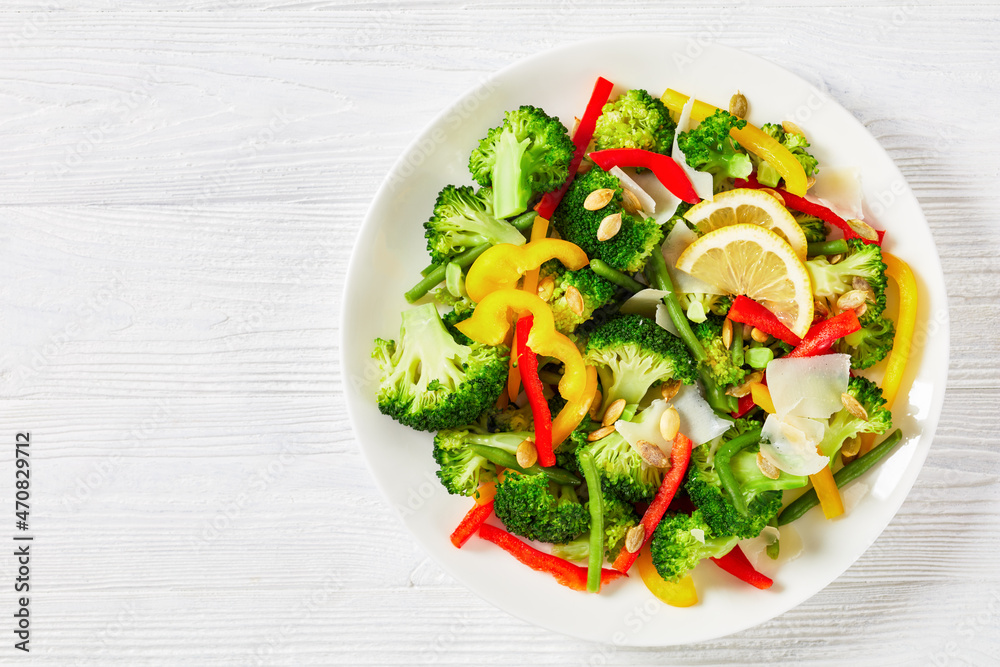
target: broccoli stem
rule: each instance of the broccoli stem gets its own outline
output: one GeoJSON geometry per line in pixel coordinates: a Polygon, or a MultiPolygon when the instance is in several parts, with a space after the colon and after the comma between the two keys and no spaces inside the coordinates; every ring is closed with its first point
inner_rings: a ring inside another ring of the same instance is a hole
{"type": "Polygon", "coordinates": [[[812,257],[820,255],[827,255],[846,254],[849,250],[847,242],[843,238],[838,240],[809,243],[807,246],[807,256],[812,257]]]}
{"type": "MultiPolygon", "coordinates": [[[[884,441],[864,455],[851,462],[834,474],[834,481],[839,489],[866,472],[898,444],[902,437],[902,431],[896,428],[884,441]]],[[[810,488],[807,492],[788,505],[778,516],[777,520],[778,526],[787,524],[799,518],[812,508],[819,504],[818,496],[814,488],[810,488]]]]}
{"type": "MultiPolygon", "coordinates": [[[[447,263],[438,265],[404,295],[408,303],[415,303],[432,289],[445,280],[447,263]]],[[[492,245],[485,243],[467,250],[453,258],[450,263],[456,263],[463,269],[467,268],[492,245]]]]}
{"type": "Polygon", "coordinates": [[[595,274],[633,293],[637,293],[646,287],[630,276],[623,272],[616,269],[599,259],[592,259],[590,262],[590,267],[595,274]]]}
{"type": "Polygon", "coordinates": [[[591,521],[591,529],[589,543],[589,554],[587,576],[587,592],[599,592],[601,583],[601,571],[603,563],[603,553],[604,531],[603,520],[604,510],[600,479],[592,453],[588,449],[580,452],[578,459],[587,486],[589,497],[589,509],[591,521]]]}
{"type": "Polygon", "coordinates": [[[722,444],[715,454],[714,465],[722,489],[729,497],[734,508],[744,517],[748,516],[748,510],[745,499],[733,472],[730,459],[738,452],[748,446],[759,443],[762,428],[758,427],[722,444]]]}
{"type": "Polygon", "coordinates": [[[473,443],[468,445],[472,451],[493,463],[528,475],[542,473],[557,484],[577,486],[581,483],[579,477],[561,468],[553,467],[544,468],[536,464],[527,468],[521,467],[517,462],[516,455],[500,448],[473,443]]]}

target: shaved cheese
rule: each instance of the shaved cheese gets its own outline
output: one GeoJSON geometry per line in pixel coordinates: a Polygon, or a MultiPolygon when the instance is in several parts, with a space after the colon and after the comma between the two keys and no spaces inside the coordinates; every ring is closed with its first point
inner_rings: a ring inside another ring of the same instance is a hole
{"type": "Polygon", "coordinates": [[[702,199],[712,201],[714,197],[714,180],[712,175],[706,172],[697,171],[688,165],[684,153],[680,150],[677,137],[683,132],[689,130],[691,111],[696,98],[691,97],[683,107],[677,125],[671,154],[675,160],[681,167],[691,182],[697,195],[702,199]]]}
{"type": "Polygon", "coordinates": [[[623,314],[639,314],[649,318],[655,317],[658,304],[662,305],[662,299],[667,293],[666,291],[649,288],[641,291],[631,297],[620,307],[619,312],[623,314]]]}
{"type": "Polygon", "coordinates": [[[766,374],[768,388],[777,414],[783,417],[788,415],[813,418],[825,419],[842,407],[841,394],[847,391],[850,368],[850,356],[845,354],[831,354],[822,356],[775,359],[768,364],[766,374]]]}
{"type": "Polygon", "coordinates": [[[790,474],[803,476],[816,473],[829,463],[829,458],[818,453],[816,448],[823,436],[825,428],[823,423],[812,419],[794,416],[788,416],[781,418],[776,415],[768,415],[761,432],[762,438],[760,449],[761,454],[775,467],[790,474]]]}
{"type": "Polygon", "coordinates": [[[656,305],[655,314],[655,323],[676,336],[680,335],[669,315],[669,312],[665,304],[661,301],[656,305]]]}
{"type": "Polygon", "coordinates": [[[615,422],[615,427],[619,434],[638,452],[638,441],[644,440],[656,446],[669,458],[673,443],[665,440],[660,432],[659,425],[662,415],[669,405],[664,399],[657,399],[652,402],[649,407],[639,413],[634,421],[619,420],[615,422]]]}
{"type": "Polygon", "coordinates": [[[831,167],[825,166],[815,175],[816,181],[806,196],[806,200],[825,206],[846,220],[853,219],[863,219],[863,201],[860,174],[860,170],[855,167],[831,167]]]}
{"type": "Polygon", "coordinates": [[[653,199],[641,186],[619,167],[615,166],[608,172],[617,177],[624,187],[628,189],[635,194],[646,216],[652,216],[655,212],[656,205],[653,199]]]}
{"type": "Polygon", "coordinates": [[[726,432],[731,427],[732,422],[718,416],[704,399],[698,388],[691,386],[682,386],[672,402],[680,417],[680,427],[679,431],[692,440],[693,445],[697,446],[710,441],[726,432]]]}
{"type": "Polygon", "coordinates": [[[659,180],[653,172],[648,170],[644,172],[632,175],[632,179],[648,194],[655,203],[655,208],[653,216],[658,224],[662,225],[673,216],[682,200],[669,191],[659,180]]]}
{"type": "MultiPolygon", "coordinates": [[[[777,527],[773,526],[766,526],[757,537],[740,541],[739,545],[742,550],[753,567],[759,571],[761,563],[766,563],[771,560],[765,556],[765,552],[767,547],[778,541],[781,537],[781,533],[777,527]]],[[[781,544],[782,551],[785,544],[781,544]]]]}
{"type": "Polygon", "coordinates": [[[870,489],[869,485],[859,481],[854,481],[841,492],[842,501],[844,506],[845,513],[849,514],[868,493],[870,489]]]}
{"type": "Polygon", "coordinates": [[[673,280],[675,288],[682,292],[689,293],[712,294],[724,294],[721,290],[691,275],[676,268],[677,260],[686,248],[699,238],[685,223],[678,222],[667,236],[662,246],[662,251],[664,259],[673,280]]]}

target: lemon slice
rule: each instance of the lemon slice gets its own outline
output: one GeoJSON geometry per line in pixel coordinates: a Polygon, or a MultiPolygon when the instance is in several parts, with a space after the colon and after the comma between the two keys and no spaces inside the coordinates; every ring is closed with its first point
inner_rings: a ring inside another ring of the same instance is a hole
{"type": "Polygon", "coordinates": [[[743,294],[763,305],[794,333],[800,337],[805,335],[813,321],[813,304],[811,280],[805,267],[789,244],[776,233],[756,224],[735,224],[717,229],[697,239],[677,258],[677,268],[714,286],[724,293],[734,295],[743,294]]]}
{"type": "Polygon", "coordinates": [[[685,212],[684,217],[693,224],[703,233],[711,232],[722,227],[738,224],[752,223],[774,231],[790,245],[799,259],[805,261],[807,254],[807,240],[801,228],[783,204],[773,196],[764,191],[751,189],[735,189],[715,195],[714,199],[703,201],[685,212]]]}

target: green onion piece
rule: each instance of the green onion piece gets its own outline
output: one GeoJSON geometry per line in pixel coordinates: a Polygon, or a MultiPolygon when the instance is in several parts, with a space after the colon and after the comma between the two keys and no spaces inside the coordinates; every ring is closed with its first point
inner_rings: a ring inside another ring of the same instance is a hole
{"type": "Polygon", "coordinates": [[[774,357],[774,353],[770,348],[764,347],[752,347],[746,351],[745,355],[747,363],[754,369],[765,369],[770,362],[774,357]]]}
{"type": "Polygon", "coordinates": [[[455,262],[451,262],[446,265],[445,278],[446,289],[454,298],[460,298],[465,295],[462,272],[462,268],[455,262]]]}

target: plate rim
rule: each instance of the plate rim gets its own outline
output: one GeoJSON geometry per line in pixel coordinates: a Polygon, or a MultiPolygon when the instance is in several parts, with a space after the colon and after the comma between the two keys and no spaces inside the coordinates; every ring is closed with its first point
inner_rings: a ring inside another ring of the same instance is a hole
{"type": "MultiPolygon", "coordinates": [[[[413,538],[433,561],[466,589],[499,610],[532,625],[566,636],[620,646],[645,647],[663,647],[697,643],[729,636],[767,622],[798,607],[835,582],[863,556],[894,520],[919,476],[937,432],[946,389],[951,348],[950,315],[938,324],[938,335],[945,336],[944,353],[940,360],[942,389],[932,397],[928,416],[932,422],[930,429],[920,429],[917,446],[894,490],[904,486],[906,490],[895,500],[888,498],[879,502],[892,504],[888,519],[874,534],[855,559],[839,570],[823,585],[795,598],[791,605],[742,624],[735,624],[723,633],[657,642],[618,642],[611,639],[581,634],[544,624],[499,602],[435,555],[426,537],[411,528],[399,506],[392,502],[392,495],[376,471],[372,457],[359,434],[357,410],[346,380],[346,354],[351,345],[343,319],[350,311],[349,305],[354,301],[350,287],[361,260],[358,252],[363,240],[375,233],[377,205],[389,193],[400,170],[428,136],[457,107],[476,95],[483,86],[502,80],[513,70],[526,66],[535,61],[583,48],[618,43],[624,40],[656,43],[689,41],[673,33],[644,33],[640,35],[621,34],[571,41],[524,56],[481,78],[457,97],[449,100],[415,135],[392,164],[373,196],[353,246],[345,274],[341,297],[340,368],[344,380],[342,389],[350,423],[369,474],[385,500],[413,538]]],[[[920,203],[906,179],[886,149],[849,109],[795,72],[758,55],[729,45],[714,42],[701,47],[706,50],[726,52],[732,56],[752,60],[755,64],[778,69],[796,80],[808,90],[822,96],[846,114],[856,131],[863,132],[878,148],[891,166],[892,177],[903,184],[902,198],[911,199],[930,240],[928,250],[933,253],[937,271],[933,277],[940,286],[941,303],[934,306],[950,314],[949,301],[937,245],[920,203]]],[[[918,272],[918,280],[930,285],[926,269],[918,272]]]]}

